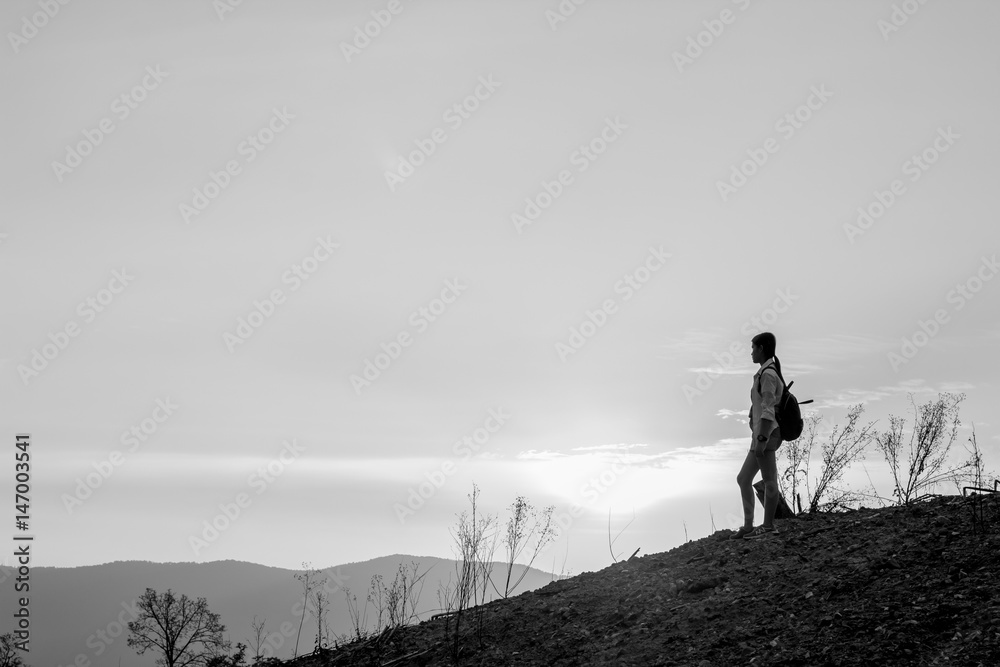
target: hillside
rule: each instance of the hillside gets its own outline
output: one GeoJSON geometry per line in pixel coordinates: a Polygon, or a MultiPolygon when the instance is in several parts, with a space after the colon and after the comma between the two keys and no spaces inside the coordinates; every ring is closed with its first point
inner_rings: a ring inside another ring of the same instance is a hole
{"type": "MultiPolygon", "coordinates": [[[[28,662],[34,667],[58,667],[88,663],[97,667],[127,667],[153,667],[156,656],[150,652],[140,656],[127,646],[124,624],[133,618],[134,602],[149,586],[162,593],[169,588],[178,594],[206,598],[210,609],[220,615],[232,642],[245,641],[251,634],[252,618],[264,619],[278,658],[291,658],[295,635],[285,636],[278,632],[280,626],[298,628],[302,595],[299,582],[294,579],[296,571],[231,560],[204,563],[160,563],[141,561],[125,561],[73,568],[39,567],[32,570],[32,615],[35,630],[28,662]]],[[[454,560],[406,555],[391,555],[366,561],[332,566],[326,570],[333,587],[348,588],[363,601],[372,576],[379,575],[391,582],[399,564],[419,563],[420,572],[427,572],[424,588],[416,605],[421,618],[427,618],[438,609],[437,588],[454,573],[454,560]]],[[[343,590],[333,591],[327,616],[332,633],[349,634],[351,627],[343,590]]],[[[552,575],[530,568],[519,590],[530,590],[552,581],[552,575]]],[[[315,622],[305,622],[299,647],[312,648],[316,632],[315,622]]],[[[13,594],[0,596],[0,615],[11,620],[16,599],[13,594]]]]}
{"type": "MultiPolygon", "coordinates": [[[[971,500],[955,496],[930,499],[910,506],[807,516],[777,522],[779,536],[757,541],[732,541],[725,530],[666,552],[648,555],[553,583],[529,593],[485,605],[482,642],[471,631],[471,614],[463,622],[460,657],[462,665],[667,665],[709,667],[739,665],[840,666],[951,665],[996,667],[1000,653],[1000,499],[993,496],[985,503],[988,533],[973,534],[971,500]]],[[[291,662],[295,667],[378,664],[397,667],[452,664],[454,643],[445,636],[447,619],[439,618],[400,630],[386,641],[350,645],[323,656],[312,656],[291,662]]]]}

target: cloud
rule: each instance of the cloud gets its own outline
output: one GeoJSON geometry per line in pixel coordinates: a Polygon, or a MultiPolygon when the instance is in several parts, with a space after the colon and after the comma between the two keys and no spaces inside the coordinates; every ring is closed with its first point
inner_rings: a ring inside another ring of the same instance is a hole
{"type": "Polygon", "coordinates": [[[642,447],[648,447],[648,444],[638,443],[621,443],[617,444],[599,445],[583,447],[575,447],[570,451],[584,451],[607,450],[619,451],[642,447]]]}
{"type": "Polygon", "coordinates": [[[848,407],[860,403],[866,404],[910,394],[917,396],[935,396],[940,393],[959,393],[974,389],[975,385],[964,382],[946,382],[936,385],[929,385],[921,378],[903,380],[893,385],[885,385],[870,389],[846,389],[835,393],[831,396],[822,396],[816,399],[815,409],[848,407]]]}
{"type": "Polygon", "coordinates": [[[719,440],[712,444],[674,449],[664,455],[669,461],[679,463],[715,461],[732,458],[734,454],[748,450],[748,438],[742,437],[740,438],[726,438],[719,440]]]}
{"type": "Polygon", "coordinates": [[[726,330],[720,326],[712,329],[688,330],[679,338],[668,338],[661,343],[656,358],[669,360],[680,359],[687,359],[704,356],[709,357],[713,354],[725,349],[724,343],[726,330]]]}
{"type": "Polygon", "coordinates": [[[563,458],[568,458],[569,455],[562,453],[548,450],[538,451],[533,449],[520,452],[515,456],[516,459],[521,460],[529,460],[550,461],[563,458]]]}
{"type": "Polygon", "coordinates": [[[662,468],[668,453],[638,453],[630,450],[649,447],[646,443],[619,443],[614,444],[579,447],[574,447],[567,451],[541,450],[526,450],[517,454],[515,458],[522,461],[589,460],[596,462],[612,462],[617,461],[629,466],[662,468]]]}
{"type": "Polygon", "coordinates": [[[744,375],[751,376],[756,373],[757,368],[752,366],[740,367],[726,368],[719,366],[714,366],[710,367],[702,367],[688,368],[687,370],[692,373],[697,374],[705,373],[719,375],[744,375]]]}

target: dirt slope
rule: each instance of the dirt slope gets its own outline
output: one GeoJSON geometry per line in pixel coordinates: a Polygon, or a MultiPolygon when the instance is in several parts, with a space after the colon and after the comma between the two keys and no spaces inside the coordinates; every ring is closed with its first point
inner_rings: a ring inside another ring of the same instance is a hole
{"type": "MultiPolygon", "coordinates": [[[[728,541],[729,530],[675,548],[554,583],[527,594],[485,605],[481,640],[470,611],[462,621],[458,665],[672,665],[726,667],[733,665],[807,665],[812,666],[951,665],[997,667],[1000,657],[1000,498],[986,501],[987,534],[973,532],[972,501],[952,496],[927,500],[910,506],[801,517],[777,522],[781,535],[757,541],[728,541]]],[[[391,638],[348,646],[327,655],[299,658],[295,667],[372,664],[402,666],[455,664],[454,619],[437,619],[398,631],[391,638]]]]}

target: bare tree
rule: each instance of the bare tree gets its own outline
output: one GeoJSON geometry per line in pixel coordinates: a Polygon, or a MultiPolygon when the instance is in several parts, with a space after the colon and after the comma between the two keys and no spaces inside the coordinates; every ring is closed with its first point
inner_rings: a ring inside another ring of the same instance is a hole
{"type": "Polygon", "coordinates": [[[27,663],[24,662],[18,653],[17,642],[12,633],[6,633],[0,636],[0,667],[28,667],[27,663]]]}
{"type": "Polygon", "coordinates": [[[810,474],[812,452],[818,435],[821,416],[815,413],[807,417],[805,436],[789,443],[783,454],[788,464],[781,477],[783,481],[790,483],[791,496],[797,500],[798,511],[803,510],[799,492],[805,490],[808,510],[812,514],[822,508],[829,509],[848,506],[865,498],[866,494],[842,488],[840,484],[846,472],[854,462],[864,459],[864,454],[876,436],[874,420],[863,425],[859,424],[864,408],[863,404],[858,404],[849,409],[845,426],[835,425],[820,447],[821,463],[819,475],[815,480],[810,474]]]}
{"type": "Polygon", "coordinates": [[[223,637],[225,626],[220,623],[220,616],[210,611],[205,598],[201,597],[193,601],[184,594],[178,599],[169,588],[163,595],[148,587],[137,603],[139,614],[135,620],[128,623],[129,636],[126,643],[141,655],[152,648],[163,656],[157,660],[157,664],[167,667],[204,667],[213,655],[230,648],[223,637]]]}
{"type": "Polygon", "coordinates": [[[959,406],[965,394],[940,393],[937,399],[918,406],[910,394],[910,400],[914,416],[914,421],[908,444],[904,445],[906,420],[900,417],[890,416],[890,428],[877,436],[877,442],[892,472],[895,486],[893,494],[900,504],[907,504],[927,490],[943,482],[957,482],[975,473],[977,463],[974,457],[959,463],[949,463],[948,458],[960,425],[959,406]],[[905,471],[902,467],[901,456],[906,456],[905,471]]]}
{"type": "Polygon", "coordinates": [[[302,586],[303,592],[303,608],[293,653],[293,658],[297,656],[297,652],[302,628],[305,618],[309,597],[313,590],[325,582],[325,578],[321,580],[319,577],[322,571],[313,569],[310,563],[302,562],[304,572],[294,575],[295,579],[299,580],[302,586]]]}
{"type": "Polygon", "coordinates": [[[815,513],[821,505],[832,508],[856,502],[863,497],[860,493],[839,488],[839,484],[848,468],[857,460],[864,459],[864,453],[875,437],[874,421],[859,427],[859,421],[864,411],[863,404],[858,404],[849,411],[846,425],[841,429],[835,425],[828,439],[821,447],[822,469],[814,491],[809,499],[809,513],[815,513]]]}

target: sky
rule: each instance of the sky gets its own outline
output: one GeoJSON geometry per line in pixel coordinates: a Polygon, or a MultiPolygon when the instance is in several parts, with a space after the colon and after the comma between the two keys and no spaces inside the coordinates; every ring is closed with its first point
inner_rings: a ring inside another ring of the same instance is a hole
{"type": "MultiPolygon", "coordinates": [[[[77,566],[120,560],[199,561],[234,559],[291,568],[352,562],[394,553],[453,557],[452,530],[475,484],[481,511],[504,516],[516,496],[555,510],[561,533],[535,565],[564,574],[599,569],[636,550],[654,553],[741,521],[736,475],[749,442],[750,336],[772,330],[786,378],[827,430],[859,402],[878,429],[943,392],[963,393],[957,454],[974,429],[989,468],[1000,469],[1000,433],[996,421],[1000,290],[996,206],[1000,6],[990,2],[644,1],[227,0],[14,2],[0,8],[5,35],[2,174],[0,392],[4,439],[30,433],[30,521],[34,565],[77,566]]],[[[874,448],[847,480],[892,495],[886,465],[874,448]]],[[[14,490],[15,464],[8,459],[0,489],[14,490]]]]}

